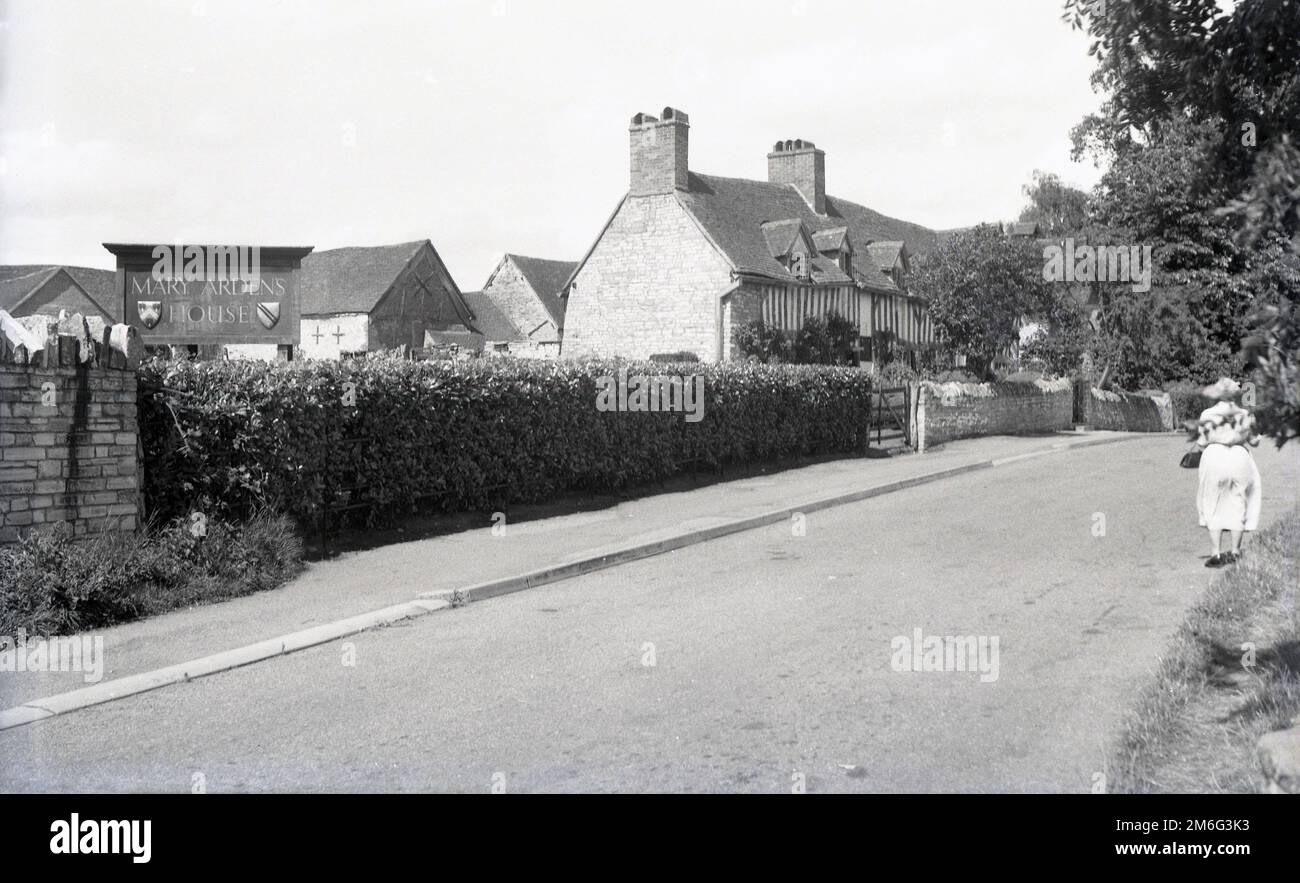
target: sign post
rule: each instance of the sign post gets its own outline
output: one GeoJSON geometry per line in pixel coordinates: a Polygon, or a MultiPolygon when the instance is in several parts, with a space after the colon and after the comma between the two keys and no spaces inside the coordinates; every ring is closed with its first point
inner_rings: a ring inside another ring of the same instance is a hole
{"type": "Polygon", "coordinates": [[[183,344],[299,344],[300,328],[299,272],[302,258],[312,251],[312,247],[194,246],[105,243],[105,248],[117,257],[117,289],[123,305],[123,322],[136,328],[144,345],[183,344]]]}

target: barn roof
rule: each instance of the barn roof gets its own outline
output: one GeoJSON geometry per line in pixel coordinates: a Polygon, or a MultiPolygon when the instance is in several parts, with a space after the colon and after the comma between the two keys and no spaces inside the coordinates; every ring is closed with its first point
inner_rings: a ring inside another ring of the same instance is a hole
{"type": "Polygon", "coordinates": [[[347,247],[314,252],[302,259],[300,280],[301,314],[308,315],[343,313],[370,313],[428,240],[421,240],[391,245],[363,247],[347,247]]]}
{"type": "Polygon", "coordinates": [[[488,341],[522,341],[527,339],[526,335],[515,326],[492,298],[482,291],[463,292],[463,297],[474,315],[475,323],[488,341]]]}

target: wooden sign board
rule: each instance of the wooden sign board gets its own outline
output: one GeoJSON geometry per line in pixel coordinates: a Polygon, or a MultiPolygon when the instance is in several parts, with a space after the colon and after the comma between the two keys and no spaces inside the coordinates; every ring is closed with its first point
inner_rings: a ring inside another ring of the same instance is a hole
{"type": "Polygon", "coordinates": [[[104,244],[117,257],[117,286],[123,309],[123,322],[137,329],[143,344],[299,344],[300,331],[299,279],[301,260],[313,249],[251,246],[190,246],[134,244],[104,244]]]}

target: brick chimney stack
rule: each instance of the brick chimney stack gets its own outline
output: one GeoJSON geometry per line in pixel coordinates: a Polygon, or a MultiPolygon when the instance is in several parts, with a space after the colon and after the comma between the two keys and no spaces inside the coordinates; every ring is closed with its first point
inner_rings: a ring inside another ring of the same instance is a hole
{"type": "Polygon", "coordinates": [[[802,140],[788,140],[775,143],[773,152],[768,154],[769,183],[792,184],[799,190],[808,204],[819,215],[826,215],[825,158],[825,151],[815,148],[814,142],[802,140]]]}
{"type": "Polygon", "coordinates": [[[660,195],[688,189],[689,119],[687,113],[666,106],[660,119],[640,112],[632,118],[630,129],[630,180],[632,196],[660,195]]]}

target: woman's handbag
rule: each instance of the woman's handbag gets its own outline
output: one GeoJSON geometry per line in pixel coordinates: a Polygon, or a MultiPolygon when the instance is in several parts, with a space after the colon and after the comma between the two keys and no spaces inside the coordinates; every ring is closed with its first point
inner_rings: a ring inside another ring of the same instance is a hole
{"type": "Polygon", "coordinates": [[[1202,452],[1200,448],[1194,447],[1185,453],[1182,457],[1179,464],[1182,468],[1193,469],[1199,468],[1202,452]]]}

